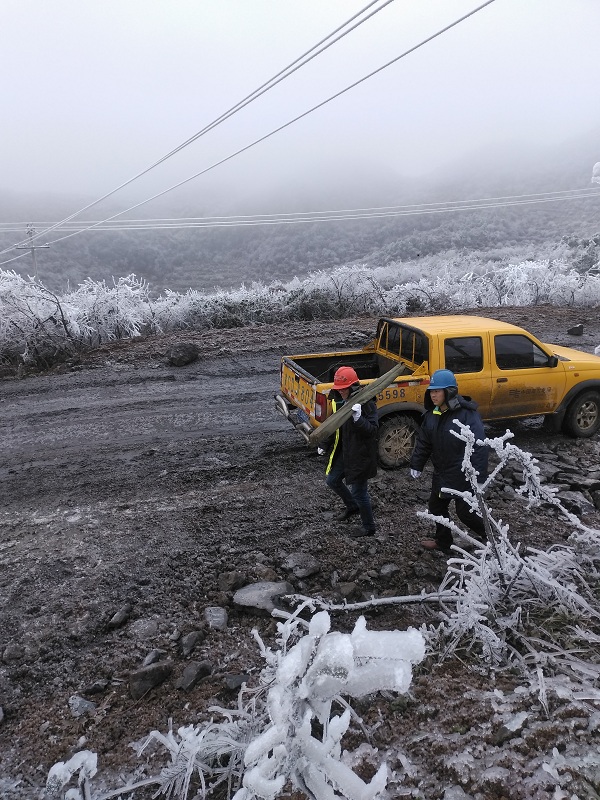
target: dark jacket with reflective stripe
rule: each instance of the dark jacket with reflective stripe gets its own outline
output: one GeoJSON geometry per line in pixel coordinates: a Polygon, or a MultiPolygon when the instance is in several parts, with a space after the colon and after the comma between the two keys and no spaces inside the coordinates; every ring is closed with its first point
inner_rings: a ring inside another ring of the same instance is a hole
{"type": "MultiPolygon", "coordinates": [[[[355,422],[351,416],[330,438],[326,444],[329,449],[326,471],[327,475],[330,471],[335,459],[342,457],[344,466],[345,480],[347,484],[365,481],[377,475],[377,445],[378,423],[377,408],[374,400],[370,400],[361,406],[361,417],[355,422]]],[[[339,408],[345,403],[337,391],[332,390],[331,394],[333,411],[339,408]]],[[[360,390],[360,385],[352,386],[350,394],[346,402],[353,405],[352,396],[360,390]]]]}
{"type": "MultiPolygon", "coordinates": [[[[461,432],[453,420],[458,420],[469,427],[477,439],[485,439],[483,423],[477,409],[477,403],[458,394],[448,402],[450,407],[442,414],[435,414],[427,391],[426,393],[426,405],[430,406],[423,416],[420,429],[410,463],[412,469],[421,471],[430,458],[434,469],[432,489],[437,490],[443,487],[464,491],[470,487],[462,470],[462,462],[464,457],[465,443],[451,432],[461,432]]],[[[476,446],[473,453],[472,462],[481,482],[487,477],[488,461],[488,446],[476,446]]]]}

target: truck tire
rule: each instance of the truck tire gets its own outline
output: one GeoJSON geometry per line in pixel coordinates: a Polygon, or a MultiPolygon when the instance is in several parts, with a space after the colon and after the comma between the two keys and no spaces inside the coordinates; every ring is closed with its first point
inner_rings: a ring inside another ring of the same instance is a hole
{"type": "Polygon", "coordinates": [[[418,425],[412,417],[405,415],[391,415],[381,419],[379,427],[378,454],[380,465],[387,469],[394,469],[408,465],[413,450],[418,425]]]}
{"type": "Polygon", "coordinates": [[[600,394],[595,391],[586,391],[579,395],[569,406],[566,412],[563,423],[563,430],[571,436],[579,438],[587,438],[593,436],[600,428],[600,394]]]}

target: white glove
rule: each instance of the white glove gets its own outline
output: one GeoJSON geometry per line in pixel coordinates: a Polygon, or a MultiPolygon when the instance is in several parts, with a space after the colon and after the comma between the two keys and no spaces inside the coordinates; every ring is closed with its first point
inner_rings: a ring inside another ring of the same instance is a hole
{"type": "Polygon", "coordinates": [[[352,417],[354,421],[357,421],[361,416],[362,411],[361,406],[360,404],[354,404],[352,407],[352,417]]]}
{"type": "Polygon", "coordinates": [[[320,457],[321,456],[325,455],[326,451],[324,448],[320,447],[317,448],[317,453],[320,457]]]}
{"type": "Polygon", "coordinates": [[[422,472],[414,469],[411,469],[410,472],[411,476],[413,479],[417,479],[421,476],[422,472]]]}

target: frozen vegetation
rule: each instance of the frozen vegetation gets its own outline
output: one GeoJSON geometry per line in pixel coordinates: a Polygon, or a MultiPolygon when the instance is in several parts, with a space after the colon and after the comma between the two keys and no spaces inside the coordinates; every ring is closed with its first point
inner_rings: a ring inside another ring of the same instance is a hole
{"type": "Polygon", "coordinates": [[[112,285],[87,279],[74,290],[57,295],[37,280],[23,278],[14,272],[0,270],[0,366],[43,368],[107,341],[176,330],[239,327],[294,320],[340,318],[360,314],[402,315],[414,311],[444,311],[452,314],[464,309],[507,305],[528,306],[541,304],[594,307],[600,305],[600,276],[596,263],[581,272],[565,261],[528,261],[497,269],[460,256],[442,263],[435,256],[384,267],[351,266],[316,272],[304,279],[266,284],[256,282],[233,291],[175,293],[169,290],[155,297],[147,283],[133,275],[113,280],[112,285]]]}

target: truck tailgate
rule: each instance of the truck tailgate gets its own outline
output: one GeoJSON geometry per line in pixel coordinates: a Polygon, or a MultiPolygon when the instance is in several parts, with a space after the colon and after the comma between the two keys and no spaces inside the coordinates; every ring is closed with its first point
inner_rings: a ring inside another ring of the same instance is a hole
{"type": "Polygon", "coordinates": [[[285,357],[282,359],[281,372],[281,391],[290,401],[293,405],[303,410],[309,417],[314,415],[314,404],[316,379],[303,369],[295,362],[290,358],[285,357]]]}

